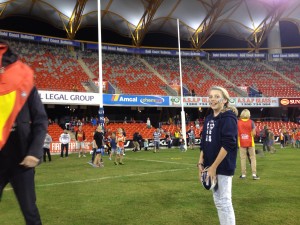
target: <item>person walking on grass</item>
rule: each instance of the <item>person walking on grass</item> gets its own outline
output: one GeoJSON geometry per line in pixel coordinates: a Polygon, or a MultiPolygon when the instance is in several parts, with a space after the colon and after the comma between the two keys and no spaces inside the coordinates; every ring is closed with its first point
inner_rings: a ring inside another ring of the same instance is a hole
{"type": "Polygon", "coordinates": [[[235,225],[235,215],[232,203],[232,178],[234,174],[236,166],[237,150],[237,137],[238,133],[237,124],[237,109],[229,106],[229,102],[230,98],[227,90],[222,87],[214,86],[208,90],[210,108],[212,109],[212,113],[206,117],[204,124],[203,129],[200,147],[200,154],[198,163],[199,175],[201,177],[202,172],[207,171],[208,179],[215,180],[217,181],[217,185],[212,189],[214,202],[218,213],[219,220],[221,225],[235,225]]]}
{"type": "Polygon", "coordinates": [[[48,157],[48,161],[51,162],[50,143],[51,145],[52,139],[52,138],[48,132],[47,133],[44,141],[43,152],[44,150],[43,159],[45,163],[46,161],[46,154],[48,157]]]}
{"type": "Polygon", "coordinates": [[[154,149],[153,153],[159,152],[160,145],[160,141],[161,133],[159,128],[158,127],[154,133],[153,133],[154,149]]]}
{"type": "Polygon", "coordinates": [[[112,132],[110,139],[111,152],[110,152],[109,156],[109,160],[111,160],[113,155],[115,157],[116,157],[117,147],[116,136],[115,132],[112,132]]]}
{"type": "Polygon", "coordinates": [[[124,151],[124,147],[125,137],[124,137],[122,128],[118,128],[117,132],[118,132],[116,136],[117,146],[117,151],[115,160],[114,164],[116,165],[120,164],[118,165],[124,165],[123,160],[124,151]]]}
{"type": "Polygon", "coordinates": [[[238,121],[238,141],[240,153],[241,165],[241,174],[240,178],[245,180],[246,176],[246,167],[247,151],[249,154],[252,173],[252,179],[257,180],[261,178],[256,174],[256,154],[255,149],[254,136],[256,135],[256,131],[254,121],[250,119],[250,112],[248,109],[244,109],[241,113],[240,115],[240,119],[238,121]]]}
{"type": "Polygon", "coordinates": [[[78,156],[80,159],[81,155],[82,157],[86,157],[85,143],[86,139],[85,133],[83,129],[82,130],[82,126],[81,124],[78,128],[78,129],[75,134],[75,138],[77,142],[78,148],[78,156]]]}
{"type": "Polygon", "coordinates": [[[102,167],[104,166],[102,160],[102,153],[104,150],[104,136],[103,131],[101,127],[102,126],[98,126],[94,135],[94,138],[93,136],[96,146],[96,154],[94,159],[93,164],[95,167],[102,167]]]}

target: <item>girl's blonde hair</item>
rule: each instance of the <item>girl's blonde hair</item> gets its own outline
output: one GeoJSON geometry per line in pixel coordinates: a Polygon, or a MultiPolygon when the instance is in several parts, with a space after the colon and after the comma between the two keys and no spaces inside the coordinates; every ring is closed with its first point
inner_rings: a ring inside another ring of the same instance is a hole
{"type": "Polygon", "coordinates": [[[236,107],[232,106],[229,105],[230,99],[230,97],[228,91],[224,88],[220,86],[213,86],[209,89],[208,93],[209,92],[212,90],[216,90],[221,91],[223,98],[227,100],[227,102],[223,105],[225,106],[223,110],[221,111],[224,112],[230,110],[234,112],[237,117],[238,115],[238,111],[236,107]]]}
{"type": "Polygon", "coordinates": [[[216,90],[221,91],[222,94],[224,99],[228,100],[227,101],[225,104],[226,108],[228,106],[230,99],[229,93],[228,92],[225,88],[218,86],[213,86],[209,89],[209,93],[211,90],[216,90]]]}
{"type": "Polygon", "coordinates": [[[247,109],[245,109],[241,112],[240,117],[242,119],[249,119],[251,114],[250,115],[250,111],[247,109]]]}

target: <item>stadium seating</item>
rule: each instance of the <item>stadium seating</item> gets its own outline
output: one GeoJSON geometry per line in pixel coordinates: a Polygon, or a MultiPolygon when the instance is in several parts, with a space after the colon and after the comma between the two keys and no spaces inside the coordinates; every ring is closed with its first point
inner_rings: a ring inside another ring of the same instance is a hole
{"type": "MultiPolygon", "coordinates": [[[[225,81],[217,77],[210,71],[201,65],[195,58],[191,57],[183,57],[181,61],[182,67],[182,77],[183,83],[190,91],[194,89],[196,96],[207,96],[207,90],[212,86],[216,85],[226,87],[229,91],[231,96],[237,96],[235,92],[231,91],[232,86],[227,84],[225,81]]],[[[162,57],[156,56],[142,56],[159,74],[165,78],[170,85],[178,84],[180,83],[179,63],[178,57],[160,56],[162,57]]]]}
{"type": "Polygon", "coordinates": [[[18,54],[21,61],[23,61],[30,66],[34,70],[35,74],[35,82],[38,89],[42,90],[65,91],[75,91],[86,92],[85,88],[82,86],[82,82],[89,82],[89,77],[83,71],[77,60],[71,53],[68,49],[61,46],[57,46],[38,44],[20,42],[14,41],[10,41],[12,47],[18,54]]]}
{"type": "Polygon", "coordinates": [[[280,130],[284,125],[288,131],[289,131],[294,128],[300,128],[300,124],[299,124],[292,122],[273,121],[264,121],[262,122],[255,122],[257,136],[259,136],[260,132],[264,129],[264,126],[268,126],[269,129],[273,132],[275,136],[278,136],[280,130]]]}
{"type": "Polygon", "coordinates": [[[273,97],[300,97],[300,91],[296,88],[294,84],[289,82],[284,79],[279,75],[258,62],[251,60],[212,60],[207,62],[208,64],[224,76],[229,80],[234,83],[238,86],[252,86],[256,87],[256,89],[261,91],[264,96],[273,97]]]}
{"type": "MultiPolygon", "coordinates": [[[[205,60],[206,63],[230,81],[227,82],[213,74],[210,70],[201,65],[197,59],[192,57],[182,57],[182,66],[183,84],[189,91],[194,90],[197,96],[206,96],[208,88],[214,85],[224,86],[228,90],[231,96],[237,96],[230,82],[238,86],[251,86],[262,92],[263,96],[278,97],[300,97],[300,89],[295,85],[300,83],[300,73],[299,60],[287,60],[276,62],[265,62],[284,76],[294,81],[294,83],[284,79],[279,75],[269,69],[264,65],[254,60],[205,60]]],[[[10,44],[19,55],[21,60],[25,62],[34,69],[36,86],[41,90],[72,91],[87,92],[83,85],[92,80],[84,71],[78,62],[78,58],[82,59],[94,76],[93,78],[98,78],[99,64],[98,52],[88,51],[71,50],[66,47],[38,43],[9,40],[10,44]]],[[[137,56],[130,54],[103,52],[103,79],[109,81],[120,93],[127,94],[152,95],[169,95],[166,91],[166,84],[164,80],[171,86],[174,84],[179,84],[179,62],[178,57],[164,56],[141,56],[163,79],[163,80],[147,67],[137,56]]]]}
{"type": "MultiPolygon", "coordinates": [[[[163,81],[153,74],[136,56],[127,54],[105,53],[104,51],[103,55],[103,76],[104,80],[108,80],[123,93],[129,94],[150,95],[149,90],[151,90],[151,95],[164,95],[168,94],[162,89],[167,85],[163,81]]],[[[98,58],[97,53],[91,51],[91,54],[84,54],[82,57],[83,61],[87,64],[91,71],[97,76],[99,75],[98,58]]]]}
{"type": "Polygon", "coordinates": [[[58,124],[54,123],[52,125],[51,123],[48,127],[48,132],[52,138],[52,139],[54,142],[58,142],[59,140],[60,135],[63,133],[63,130],[58,124]]]}

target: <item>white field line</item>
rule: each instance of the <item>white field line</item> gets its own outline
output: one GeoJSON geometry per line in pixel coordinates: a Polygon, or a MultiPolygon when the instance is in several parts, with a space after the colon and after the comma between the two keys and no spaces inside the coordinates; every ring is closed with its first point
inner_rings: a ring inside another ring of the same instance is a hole
{"type": "MultiPolygon", "coordinates": [[[[127,177],[131,177],[147,175],[154,174],[170,172],[174,172],[186,170],[188,170],[191,168],[185,168],[183,169],[179,169],[165,170],[148,172],[133,174],[123,175],[115,176],[111,176],[96,178],[91,179],[79,180],[63,182],[52,183],[46,184],[36,185],[36,187],[45,187],[63,185],[70,184],[85,183],[89,182],[93,182],[110,179],[114,179],[127,177]]],[[[8,191],[13,189],[12,188],[5,188],[4,191],[8,191]]]]}
{"type": "Polygon", "coordinates": [[[173,164],[184,165],[190,166],[194,166],[197,164],[192,164],[177,162],[166,161],[156,160],[141,159],[133,158],[126,158],[126,160],[134,160],[139,161],[137,160],[144,161],[152,162],[165,163],[173,164]]]}

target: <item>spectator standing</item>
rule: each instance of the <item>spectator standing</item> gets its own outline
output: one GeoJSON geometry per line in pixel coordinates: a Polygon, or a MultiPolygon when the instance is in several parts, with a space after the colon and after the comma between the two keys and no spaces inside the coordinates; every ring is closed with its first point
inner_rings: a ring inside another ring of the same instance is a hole
{"type": "Polygon", "coordinates": [[[139,148],[140,152],[143,146],[143,138],[140,132],[138,132],[138,138],[139,148]]]}
{"type": "Polygon", "coordinates": [[[52,142],[52,138],[48,132],[47,133],[44,141],[43,152],[44,150],[43,159],[45,163],[46,161],[46,154],[48,157],[48,161],[51,162],[50,146],[51,142],[52,142]]]}
{"type": "Polygon", "coordinates": [[[101,127],[102,126],[98,126],[95,133],[93,138],[96,144],[96,154],[94,159],[93,164],[95,167],[102,167],[104,166],[102,160],[102,154],[104,150],[104,136],[103,131],[101,127]]]}
{"type": "Polygon", "coordinates": [[[195,125],[196,129],[200,129],[200,122],[198,118],[195,120],[195,125]]]}
{"type": "Polygon", "coordinates": [[[124,132],[122,128],[118,128],[117,132],[118,132],[116,136],[117,146],[117,152],[115,160],[115,165],[124,165],[123,161],[124,149],[124,144],[126,139],[124,135],[124,132]]]}
{"type": "Polygon", "coordinates": [[[138,150],[140,146],[138,141],[138,137],[139,133],[137,132],[136,131],[133,135],[133,143],[134,147],[133,151],[135,152],[138,151],[138,150]]]}
{"type": "Polygon", "coordinates": [[[77,145],[79,149],[78,150],[78,157],[80,158],[81,156],[86,157],[86,153],[85,144],[86,138],[84,130],[83,131],[82,126],[81,124],[78,128],[78,129],[75,134],[75,138],[77,142],[77,145]]]}
{"type": "Polygon", "coordinates": [[[161,133],[159,128],[157,128],[155,132],[153,134],[154,147],[154,151],[153,151],[154,153],[159,152],[160,145],[160,141],[161,133]]]}
{"type": "Polygon", "coordinates": [[[146,126],[149,130],[151,127],[151,122],[149,117],[148,117],[146,122],[146,126]]]}
{"type": "Polygon", "coordinates": [[[174,137],[173,144],[175,146],[179,146],[180,144],[179,145],[179,140],[181,133],[180,135],[180,130],[178,127],[174,133],[174,137]]]}
{"type": "Polygon", "coordinates": [[[65,157],[63,155],[64,155],[64,150],[66,151],[65,154],[66,159],[67,157],[68,159],[69,142],[70,144],[71,138],[67,130],[64,130],[64,133],[61,134],[59,138],[59,140],[61,144],[61,158],[65,157]]]}
{"type": "Polygon", "coordinates": [[[48,127],[47,115],[37,90],[34,84],[34,73],[32,69],[18,60],[18,56],[16,55],[5,41],[0,40],[0,56],[1,68],[0,97],[1,115],[0,148],[0,200],[3,192],[3,190],[9,182],[13,189],[26,223],[29,224],[41,225],[42,224],[39,212],[36,203],[35,183],[34,179],[35,175],[35,167],[41,162],[43,155],[43,146],[48,127]]]}
{"type": "Polygon", "coordinates": [[[263,143],[263,152],[269,151],[268,152],[271,150],[268,148],[269,138],[269,130],[268,126],[264,126],[263,133],[264,138],[263,143]]]}
{"type": "Polygon", "coordinates": [[[204,123],[202,137],[200,147],[200,155],[198,163],[199,177],[203,171],[207,171],[208,178],[217,180],[217,186],[212,190],[214,202],[218,213],[220,224],[235,225],[235,215],[232,203],[232,179],[236,167],[237,147],[237,124],[236,109],[232,107],[228,106],[230,98],[226,89],[218,86],[215,86],[209,89],[209,104],[212,110],[211,114],[207,116],[204,123]]]}
{"type": "Polygon", "coordinates": [[[180,148],[181,152],[185,152],[186,151],[185,146],[185,142],[183,136],[184,135],[180,135],[179,142],[180,144],[180,148]]]}
{"type": "Polygon", "coordinates": [[[148,145],[149,147],[148,139],[144,139],[144,147],[145,151],[148,151],[148,145]]]}
{"type": "Polygon", "coordinates": [[[192,150],[195,144],[195,131],[193,126],[191,126],[189,130],[188,129],[187,133],[189,140],[189,145],[192,150]]]}
{"type": "Polygon", "coordinates": [[[109,156],[109,160],[111,160],[113,155],[116,157],[117,145],[116,140],[116,136],[115,132],[112,132],[110,140],[111,151],[109,156]]]}
{"type": "Polygon", "coordinates": [[[170,133],[171,132],[166,132],[165,138],[168,148],[171,148],[172,143],[172,139],[170,133]]]}
{"type": "Polygon", "coordinates": [[[271,131],[269,131],[269,139],[268,148],[270,149],[270,153],[275,153],[276,151],[275,147],[274,149],[275,140],[274,133],[271,131]]]}
{"type": "Polygon", "coordinates": [[[261,178],[256,174],[256,157],[255,148],[254,137],[256,134],[255,126],[254,121],[250,119],[250,112],[248,109],[244,109],[241,113],[240,115],[240,119],[238,121],[238,141],[240,153],[241,167],[241,174],[240,178],[242,179],[246,178],[246,164],[247,152],[249,153],[251,165],[252,175],[252,179],[257,180],[261,178]]]}

